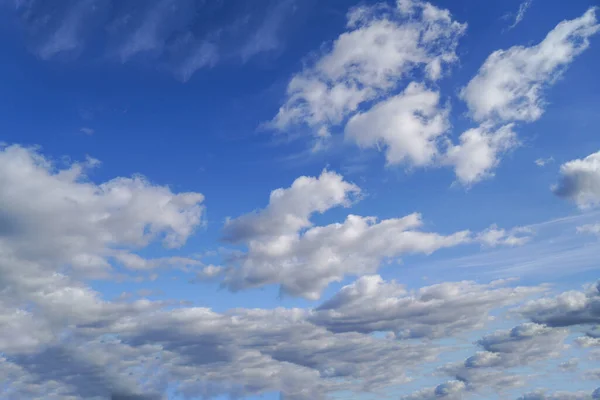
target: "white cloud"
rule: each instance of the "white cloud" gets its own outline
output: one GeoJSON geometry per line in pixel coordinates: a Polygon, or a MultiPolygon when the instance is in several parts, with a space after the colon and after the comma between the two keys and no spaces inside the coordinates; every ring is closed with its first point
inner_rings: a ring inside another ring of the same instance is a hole
{"type": "Polygon", "coordinates": [[[180,80],[187,81],[200,69],[213,67],[219,60],[233,60],[244,63],[256,55],[267,53],[278,55],[284,44],[293,12],[303,5],[294,0],[264,2],[249,13],[245,7],[237,7],[234,12],[223,12],[223,5],[189,0],[151,0],[138,4],[108,0],[67,0],[49,8],[43,0],[18,1],[14,8],[33,53],[45,60],[64,58],[73,59],[91,54],[125,63],[134,61],[150,62],[152,66],[171,72],[180,80]],[[219,25],[215,26],[215,19],[219,19],[219,25]]]}
{"type": "Polygon", "coordinates": [[[511,246],[520,246],[530,241],[534,232],[530,228],[524,227],[520,227],[514,228],[508,231],[504,229],[498,228],[495,224],[477,235],[478,240],[485,246],[490,247],[495,247],[500,245],[511,246]]]}
{"type": "Polygon", "coordinates": [[[213,395],[232,393],[243,395],[256,394],[277,390],[287,397],[298,399],[324,398],[327,392],[345,389],[361,391],[407,382],[406,372],[420,363],[433,361],[439,349],[421,344],[404,344],[391,340],[383,340],[355,333],[335,334],[306,322],[304,311],[296,309],[254,310],[237,309],[223,315],[204,308],[186,308],[142,316],[115,324],[113,328],[125,342],[140,348],[160,344],[164,367],[172,378],[178,378],[189,395],[200,395],[211,389],[213,395]],[[192,376],[200,379],[183,379],[192,376]]]}
{"type": "Polygon", "coordinates": [[[582,291],[570,291],[564,292],[553,298],[545,298],[529,302],[520,308],[520,311],[524,316],[537,323],[560,327],[578,325],[591,325],[600,323],[600,281],[596,283],[589,285],[582,291]]]}
{"type": "Polygon", "coordinates": [[[579,359],[575,358],[573,358],[559,364],[559,369],[566,372],[573,372],[578,370],[579,364],[579,359]]]}
{"type": "Polygon", "coordinates": [[[204,267],[197,273],[196,278],[201,281],[214,279],[221,275],[224,271],[224,269],[222,266],[218,266],[214,265],[209,265],[204,267]]]}
{"type": "Polygon", "coordinates": [[[480,339],[477,343],[483,350],[477,352],[463,362],[449,363],[439,369],[440,373],[452,376],[452,380],[438,386],[421,390],[403,398],[405,400],[446,399],[450,400],[467,398],[470,394],[477,394],[488,399],[491,395],[500,393],[508,388],[524,386],[526,374],[516,374],[510,369],[526,366],[531,366],[542,361],[559,356],[566,348],[564,341],[568,334],[567,330],[555,329],[532,323],[525,323],[508,330],[499,330],[480,339]]]}
{"type": "Polygon", "coordinates": [[[584,209],[600,205],[600,151],[581,159],[576,159],[563,164],[560,168],[560,173],[561,177],[559,183],[552,187],[553,192],[559,196],[574,201],[580,208],[584,209]]]}
{"type": "Polygon", "coordinates": [[[173,68],[176,75],[184,82],[188,81],[193,75],[197,71],[202,68],[215,66],[219,58],[218,48],[215,44],[208,41],[199,41],[198,44],[192,36],[187,36],[180,39],[176,46],[183,49],[182,51],[186,54],[182,57],[182,61],[173,68]]]}
{"type": "Polygon", "coordinates": [[[523,323],[511,329],[505,330],[499,330],[480,339],[477,343],[483,350],[476,353],[461,363],[451,363],[441,368],[442,371],[467,384],[471,390],[481,390],[488,391],[492,389],[501,390],[511,387],[524,386],[527,375],[516,373],[510,369],[532,365],[548,359],[560,356],[567,348],[564,342],[568,335],[568,331],[564,329],[556,329],[533,323],[523,323]]]}
{"type": "Polygon", "coordinates": [[[529,8],[533,2],[533,0],[525,0],[524,2],[520,4],[519,8],[515,16],[515,20],[514,21],[509,27],[509,29],[512,29],[522,21],[524,17],[526,12],[529,8]]]}
{"type": "Polygon", "coordinates": [[[402,397],[402,400],[433,400],[437,399],[452,400],[459,400],[464,398],[466,389],[467,389],[465,382],[458,380],[451,380],[437,386],[420,390],[410,395],[402,397]]]}
{"type": "Polygon", "coordinates": [[[594,400],[600,397],[594,397],[594,394],[589,395],[591,393],[582,391],[574,392],[561,391],[555,392],[549,392],[546,390],[540,389],[535,391],[527,393],[517,399],[518,400],[594,400]]]}
{"type": "Polygon", "coordinates": [[[477,342],[485,351],[466,360],[465,365],[471,367],[485,367],[501,365],[505,367],[529,364],[537,360],[558,356],[565,347],[564,340],[569,332],[563,329],[556,329],[534,323],[524,323],[509,330],[501,330],[485,336],[477,342]],[[487,352],[497,355],[491,357],[487,352]]]}
{"type": "Polygon", "coordinates": [[[134,253],[120,251],[115,253],[112,257],[125,267],[132,270],[138,270],[138,271],[155,269],[160,268],[178,268],[184,270],[190,267],[202,265],[200,261],[195,259],[184,257],[165,257],[150,259],[142,257],[134,253]]]}
{"type": "Polygon", "coordinates": [[[225,282],[228,287],[235,290],[272,284],[280,284],[283,292],[316,300],[324,288],[332,282],[339,281],[347,275],[361,275],[375,272],[383,261],[397,258],[405,254],[416,253],[429,254],[439,249],[467,243],[471,240],[469,231],[463,231],[448,235],[418,231],[423,224],[420,214],[411,214],[404,217],[378,221],[375,217],[365,217],[349,215],[344,222],[310,228],[302,233],[297,232],[263,240],[249,241],[248,252],[240,257],[235,266],[229,269],[225,282]]]}
{"type": "Polygon", "coordinates": [[[97,4],[100,2],[96,0],[83,0],[69,5],[61,12],[59,5],[57,12],[41,16],[31,11],[33,1],[16,5],[17,10],[24,12],[25,19],[29,19],[31,25],[28,33],[33,34],[40,34],[43,32],[44,39],[33,45],[33,50],[41,59],[46,60],[61,55],[76,56],[83,50],[84,44],[83,34],[89,26],[93,26],[96,23],[98,16],[97,4]]]}
{"type": "MultiPolygon", "coordinates": [[[[123,256],[128,267],[147,267],[155,261],[145,261],[125,249],[133,250],[147,245],[154,240],[162,240],[165,247],[178,247],[190,236],[201,221],[203,196],[198,193],[172,193],[168,188],[151,184],[141,177],[114,179],[98,185],[85,179],[85,169],[98,164],[95,159],[83,164],[73,164],[60,169],[35,150],[16,146],[0,148],[0,294],[1,315],[6,312],[7,319],[1,319],[0,342],[21,343],[19,351],[33,350],[39,345],[56,340],[58,332],[72,324],[100,323],[111,319],[112,313],[127,313],[146,308],[147,304],[143,302],[128,304],[106,303],[74,278],[106,276],[113,271],[111,260],[123,256]],[[37,334],[33,329],[19,338],[11,333],[18,326],[36,327],[37,334]],[[31,304],[28,309],[23,308],[23,304],[31,304]]],[[[164,259],[160,263],[177,261],[164,259]]]]}
{"type": "Polygon", "coordinates": [[[439,105],[440,96],[437,92],[427,89],[424,85],[413,82],[401,93],[380,102],[367,111],[355,114],[348,122],[345,128],[345,138],[354,142],[361,147],[378,147],[381,143],[385,148],[387,164],[394,164],[405,163],[409,165],[422,166],[433,164],[438,154],[438,139],[449,129],[448,111],[439,105]]]}
{"type": "Polygon", "coordinates": [[[356,111],[360,104],[386,95],[398,85],[398,81],[416,68],[424,69],[429,79],[436,80],[441,77],[443,66],[456,60],[455,50],[459,39],[467,26],[452,20],[449,12],[422,1],[404,1],[398,3],[396,8],[380,5],[359,7],[351,10],[348,15],[347,31],[340,35],[333,43],[330,49],[311,65],[292,78],[287,89],[287,99],[271,123],[274,128],[284,130],[292,125],[305,124],[314,128],[316,133],[321,126],[338,125],[350,114],[356,111]]]}
{"type": "Polygon", "coordinates": [[[163,52],[168,37],[179,31],[186,30],[186,26],[193,21],[195,8],[189,0],[177,2],[170,0],[158,0],[147,5],[132,15],[128,14],[123,15],[114,22],[111,27],[112,34],[118,36],[119,45],[117,51],[119,57],[122,62],[126,62],[138,54],[147,53],[158,55],[163,52]]]}
{"type": "Polygon", "coordinates": [[[282,0],[273,3],[273,7],[269,7],[264,14],[264,18],[254,33],[248,39],[239,52],[244,63],[254,56],[260,53],[278,51],[283,45],[281,32],[289,17],[294,14],[297,8],[297,0],[282,0]]]}
{"type": "Polygon", "coordinates": [[[64,169],[57,170],[48,159],[33,150],[11,145],[0,150],[0,184],[4,189],[0,195],[2,227],[9,234],[1,239],[10,251],[26,257],[65,257],[67,252],[71,262],[90,260],[100,250],[104,251],[106,246],[142,246],[157,238],[162,239],[164,245],[171,248],[180,246],[201,222],[203,195],[196,193],[186,193],[174,194],[166,187],[151,184],[141,176],[130,178],[117,178],[97,185],[85,179],[85,169],[98,164],[92,159],[85,164],[76,163],[64,169]],[[28,247],[34,239],[38,254],[28,247]]]}
{"type": "Polygon", "coordinates": [[[300,177],[287,189],[280,188],[271,193],[269,205],[264,209],[227,221],[224,228],[225,238],[234,243],[245,244],[247,251],[234,254],[228,260],[224,281],[225,285],[234,290],[278,284],[284,293],[316,300],[325,287],[346,277],[375,273],[383,262],[394,262],[408,254],[430,254],[440,249],[476,242],[489,246],[518,246],[526,243],[532,233],[531,229],[517,228],[506,230],[493,226],[477,235],[465,230],[447,234],[421,231],[424,224],[420,213],[413,213],[403,217],[380,220],[372,216],[348,215],[343,222],[314,227],[311,219],[312,213],[325,211],[337,205],[349,205],[350,196],[361,193],[358,187],[345,181],[337,173],[324,171],[319,178],[311,177],[300,177]]]}
{"type": "Polygon", "coordinates": [[[580,233],[589,234],[600,235],[600,223],[596,224],[588,224],[580,226],[577,227],[577,232],[580,233]]]}
{"type": "Polygon", "coordinates": [[[353,283],[342,288],[335,296],[318,307],[309,318],[313,323],[323,326],[334,332],[353,332],[370,333],[379,331],[392,332],[396,338],[433,338],[453,336],[460,332],[467,332],[482,328],[490,319],[490,311],[510,304],[514,304],[536,293],[540,293],[543,289],[539,287],[506,287],[506,282],[493,282],[483,285],[468,281],[458,282],[449,282],[420,288],[416,291],[411,291],[393,281],[387,282],[377,275],[361,277],[353,283]]]}
{"type": "Polygon", "coordinates": [[[82,127],[81,129],[80,127],[80,132],[87,135],[93,135],[95,132],[95,130],[91,128],[87,127],[82,127]]]}
{"type": "Polygon", "coordinates": [[[280,188],[271,192],[268,206],[263,210],[226,221],[224,228],[224,235],[227,240],[233,242],[240,242],[289,234],[293,234],[300,230],[311,226],[310,217],[313,213],[322,213],[336,206],[350,206],[353,197],[360,194],[360,187],[345,181],[342,176],[334,172],[324,170],[319,177],[311,177],[303,176],[296,179],[289,188],[280,188]]]}
{"type": "Polygon", "coordinates": [[[494,175],[492,171],[499,163],[500,159],[500,155],[516,147],[519,143],[516,135],[513,130],[513,124],[509,124],[499,128],[494,131],[490,131],[491,127],[483,125],[477,128],[470,129],[460,135],[459,139],[460,143],[456,145],[449,143],[448,147],[444,156],[443,163],[454,167],[455,173],[459,181],[464,185],[470,185],[494,175]]]}
{"type": "Polygon", "coordinates": [[[555,161],[553,157],[548,157],[546,158],[539,158],[535,160],[535,164],[540,167],[543,167],[555,161]]]}
{"type": "Polygon", "coordinates": [[[514,46],[507,50],[497,50],[489,56],[477,74],[461,92],[461,96],[466,102],[473,118],[478,121],[535,121],[542,115],[544,107],[543,92],[546,87],[558,79],[569,64],[588,47],[590,37],[599,31],[600,27],[597,23],[594,8],[591,8],[579,18],[561,22],[538,44],[532,47],[514,46]]]}
{"type": "Polygon", "coordinates": [[[578,337],[575,341],[577,345],[583,348],[598,347],[600,347],[600,337],[584,336],[580,337],[578,337]]]}

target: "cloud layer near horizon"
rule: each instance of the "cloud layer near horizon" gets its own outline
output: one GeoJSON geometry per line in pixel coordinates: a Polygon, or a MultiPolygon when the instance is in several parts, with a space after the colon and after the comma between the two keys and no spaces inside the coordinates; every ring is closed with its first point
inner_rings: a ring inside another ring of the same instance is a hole
{"type": "MultiPolygon", "coordinates": [[[[509,280],[480,283],[465,281],[436,284],[413,290],[377,275],[363,275],[314,308],[234,309],[224,312],[167,301],[105,299],[85,281],[96,276],[115,277],[122,269],[133,274],[147,272],[134,266],[154,263],[135,252],[158,240],[168,249],[182,245],[202,220],[203,196],[197,193],[176,193],[141,178],[118,178],[96,185],[83,173],[100,163],[94,159],[61,167],[34,150],[12,145],[0,151],[2,234],[0,238],[0,372],[10,384],[4,389],[9,396],[46,399],[162,398],[169,382],[178,382],[172,389],[189,398],[224,394],[239,396],[278,391],[290,399],[319,399],[338,391],[368,392],[398,386],[423,373],[425,366],[439,364],[439,358],[456,350],[447,340],[463,338],[494,326],[494,314],[512,306],[522,322],[510,330],[500,330],[481,336],[473,355],[463,363],[445,365],[439,370],[455,379],[428,391],[422,391],[409,398],[468,393],[483,393],[491,387],[524,385],[527,377],[514,375],[512,370],[568,354],[565,342],[568,327],[590,327],[589,335],[577,339],[582,349],[597,346],[592,328],[597,322],[598,284],[552,297],[545,286],[516,286],[509,280]],[[136,256],[136,263],[122,255],[136,256]],[[386,333],[385,339],[373,334],[386,333]]],[[[266,209],[226,222],[225,229],[227,239],[251,244],[244,261],[261,251],[261,257],[281,257],[288,234],[301,242],[315,235],[318,243],[339,246],[346,240],[361,238],[351,246],[363,262],[408,251],[430,251],[467,240],[484,245],[515,245],[514,233],[494,227],[478,235],[462,233],[445,236],[413,230],[422,224],[417,215],[379,222],[356,216],[331,227],[313,227],[309,216],[336,206],[347,206],[360,189],[333,172],[325,171],[318,177],[301,177],[290,188],[274,190],[266,209]]],[[[163,258],[163,268],[179,268],[182,260],[189,260],[190,273],[207,267],[194,258],[163,258]]],[[[317,294],[323,284],[307,280],[305,286],[289,286],[291,294],[317,294]]],[[[226,282],[241,272],[247,280],[255,271],[243,263],[226,271],[226,282]]],[[[269,280],[286,288],[294,268],[269,280]]],[[[311,246],[300,245],[300,249],[311,252],[311,246]]],[[[305,275],[306,266],[297,271],[305,275]]]]}

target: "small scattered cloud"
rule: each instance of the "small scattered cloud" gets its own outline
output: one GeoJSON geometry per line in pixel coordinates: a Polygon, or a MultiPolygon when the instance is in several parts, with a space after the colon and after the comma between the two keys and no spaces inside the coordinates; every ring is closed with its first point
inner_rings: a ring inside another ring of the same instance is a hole
{"type": "Polygon", "coordinates": [[[509,30],[514,28],[515,27],[524,19],[525,15],[525,14],[530,7],[533,2],[533,0],[525,0],[524,2],[520,4],[517,12],[514,17],[514,21],[508,28],[509,30]]]}
{"type": "Polygon", "coordinates": [[[498,228],[495,224],[478,234],[477,239],[485,246],[490,247],[494,247],[502,245],[511,247],[524,245],[531,240],[535,232],[530,227],[519,227],[508,230],[498,228]]]}
{"type": "Polygon", "coordinates": [[[552,157],[549,157],[545,158],[539,158],[535,160],[535,164],[540,167],[543,167],[549,164],[554,162],[554,158],[552,157]]]}
{"type": "Polygon", "coordinates": [[[580,226],[577,227],[577,231],[578,233],[600,235],[600,223],[596,224],[588,224],[580,226]]]}
{"type": "Polygon", "coordinates": [[[91,128],[87,127],[81,127],[79,131],[84,134],[87,135],[93,135],[95,132],[95,130],[91,128]]]}

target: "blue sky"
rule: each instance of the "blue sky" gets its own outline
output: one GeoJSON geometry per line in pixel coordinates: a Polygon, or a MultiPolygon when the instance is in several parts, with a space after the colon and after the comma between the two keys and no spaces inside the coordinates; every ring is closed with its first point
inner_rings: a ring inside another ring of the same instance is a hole
{"type": "Polygon", "coordinates": [[[0,374],[8,382],[0,398],[104,399],[109,398],[461,399],[465,398],[588,399],[598,386],[600,350],[597,327],[600,322],[597,255],[600,248],[600,79],[600,26],[594,0],[454,1],[193,1],[4,1],[0,1],[0,47],[3,53],[0,133],[0,333],[0,374]]]}

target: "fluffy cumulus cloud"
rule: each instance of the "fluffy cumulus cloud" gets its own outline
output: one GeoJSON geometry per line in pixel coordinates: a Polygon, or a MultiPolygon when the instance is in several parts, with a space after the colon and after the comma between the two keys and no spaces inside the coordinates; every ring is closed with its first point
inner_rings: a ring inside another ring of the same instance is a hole
{"type": "Polygon", "coordinates": [[[589,38],[600,30],[595,14],[597,9],[592,8],[578,18],[561,22],[538,44],[530,47],[515,46],[507,50],[498,50],[491,54],[475,76],[461,92],[461,96],[465,100],[474,119],[480,121],[496,120],[501,122],[514,121],[523,121],[528,122],[536,120],[542,115],[544,107],[543,92],[547,85],[559,78],[566,67],[589,46],[589,38]]]}
{"type": "MultiPolygon", "coordinates": [[[[200,193],[174,193],[166,187],[154,185],[140,177],[114,179],[97,185],[84,177],[85,170],[97,164],[97,160],[89,160],[83,164],[76,163],[60,168],[35,150],[11,145],[0,150],[0,230],[0,307],[3,353],[36,351],[40,346],[58,341],[61,326],[91,323],[102,324],[110,322],[115,314],[129,315],[151,307],[145,300],[129,303],[112,303],[104,301],[77,279],[114,276],[121,267],[133,267],[127,262],[120,264],[120,256],[126,255],[143,268],[151,260],[141,263],[133,251],[159,239],[167,249],[180,246],[202,221],[203,197],[200,193]]],[[[167,267],[171,260],[167,258],[160,261],[167,267]]]]}
{"type": "Polygon", "coordinates": [[[465,185],[471,185],[483,179],[493,176],[493,171],[499,163],[501,155],[519,144],[516,134],[513,129],[513,124],[508,124],[497,129],[483,125],[477,128],[473,128],[466,131],[460,135],[458,144],[449,143],[442,162],[453,167],[458,181],[465,185]]]}
{"type": "MultiPolygon", "coordinates": [[[[376,148],[384,151],[388,165],[403,164],[410,166],[449,166],[454,168],[458,183],[468,186],[492,176],[504,153],[518,146],[520,142],[514,130],[515,123],[535,121],[542,115],[545,103],[543,97],[544,89],[558,79],[570,63],[589,46],[589,40],[600,28],[595,15],[597,9],[591,8],[579,18],[559,23],[539,44],[530,47],[515,46],[507,50],[497,50],[489,56],[476,75],[460,92],[460,97],[467,103],[472,119],[480,125],[463,132],[456,143],[450,136],[449,105],[442,103],[441,93],[430,84],[438,79],[446,66],[456,60],[456,47],[467,26],[454,20],[449,12],[424,2],[407,0],[397,2],[395,7],[381,4],[353,9],[348,15],[347,31],[340,35],[324,53],[289,82],[285,102],[269,125],[279,130],[287,130],[294,126],[307,125],[316,140],[314,149],[320,149],[336,129],[341,125],[346,140],[364,148],[376,148]]],[[[526,2],[517,19],[521,20],[530,2],[526,2]]]]}
{"type": "MultiPolygon", "coordinates": [[[[167,248],[181,245],[201,222],[203,196],[196,193],[174,193],[165,187],[154,185],[141,178],[117,178],[99,185],[86,178],[84,171],[99,162],[91,160],[84,164],[71,164],[61,168],[33,149],[11,146],[0,151],[0,201],[2,212],[2,234],[0,238],[0,373],[3,378],[2,391],[12,398],[52,399],[163,398],[168,382],[176,382],[176,391],[187,397],[226,395],[239,396],[279,391],[288,399],[318,399],[338,390],[368,391],[405,382],[411,371],[435,359],[441,347],[379,338],[357,332],[335,333],[308,320],[309,311],[297,309],[251,310],[240,309],[220,314],[206,308],[184,307],[173,301],[127,300],[108,301],[85,283],[85,279],[123,267],[139,270],[167,262],[163,259],[146,259],[132,252],[160,239],[167,248]]],[[[303,206],[291,209],[294,217],[339,204],[354,187],[326,172],[321,177],[332,191],[309,204],[309,212],[303,206]]],[[[297,219],[280,215],[276,199],[272,213],[297,226],[297,219]]],[[[283,193],[287,205],[294,205],[298,200],[293,191],[283,193]]],[[[208,275],[219,274],[219,267],[207,266],[199,271],[208,275]]],[[[303,181],[309,187],[320,179],[303,181]]]]}
{"type": "Polygon", "coordinates": [[[176,248],[183,244],[202,221],[203,207],[203,196],[198,193],[173,193],[169,188],[152,184],[142,177],[116,178],[98,185],[86,179],[85,170],[98,164],[97,160],[90,159],[84,163],[75,163],[60,169],[34,150],[16,146],[11,146],[0,149],[0,184],[3,189],[0,195],[2,236],[0,240],[0,248],[5,257],[29,261],[34,269],[46,263],[68,267],[83,274],[100,274],[110,269],[107,259],[111,257],[121,258],[126,264],[136,264],[137,258],[128,251],[148,245],[151,241],[160,240],[166,248],[176,248]]]}
{"type": "Polygon", "coordinates": [[[280,188],[271,193],[269,203],[265,208],[227,221],[224,228],[224,238],[232,242],[246,245],[246,251],[233,254],[224,273],[224,285],[235,290],[279,284],[283,293],[317,300],[321,293],[330,283],[340,281],[347,276],[359,276],[376,272],[382,263],[398,260],[401,256],[409,254],[430,254],[441,249],[469,243],[480,243],[486,246],[517,246],[528,242],[532,232],[522,228],[506,230],[494,226],[476,235],[467,230],[446,234],[422,231],[423,221],[420,213],[413,213],[403,217],[380,220],[372,216],[347,215],[343,222],[314,227],[310,217],[315,213],[321,213],[340,205],[350,206],[350,200],[360,194],[360,188],[344,180],[342,176],[325,170],[319,177],[298,177],[289,188],[280,188]]]}
{"type": "MultiPolygon", "coordinates": [[[[411,252],[425,253],[464,242],[505,244],[512,233],[508,230],[485,239],[463,232],[446,236],[417,229],[423,224],[418,214],[383,221],[350,215],[344,223],[313,227],[310,215],[350,203],[360,189],[333,172],[325,171],[318,177],[301,177],[288,188],[274,191],[266,208],[226,223],[229,240],[249,246],[236,267],[200,264],[195,258],[179,256],[146,259],[136,251],[158,241],[168,249],[182,245],[202,221],[203,196],[197,193],[177,193],[139,178],[118,178],[98,184],[86,177],[86,171],[100,163],[95,160],[64,165],[53,162],[36,150],[11,145],[0,151],[0,202],[2,211],[0,245],[0,372],[8,398],[55,399],[163,399],[168,388],[186,398],[255,395],[276,391],[289,400],[325,399],[337,392],[372,392],[399,386],[423,374],[423,366],[435,367],[440,354],[453,350],[442,340],[461,337],[487,326],[493,314],[510,305],[544,294],[545,287],[515,287],[509,280],[488,283],[448,282],[413,290],[376,276],[363,276],[314,309],[236,309],[220,312],[167,300],[159,301],[121,297],[109,301],[86,283],[86,279],[112,275],[121,270],[143,273],[148,269],[173,267],[196,273],[198,279],[242,277],[253,285],[265,278],[297,294],[315,298],[326,283],[350,273],[360,274],[373,269],[384,259],[411,252]],[[266,263],[288,269],[285,275],[259,269],[266,263]]],[[[526,323],[510,331],[500,331],[477,342],[484,350],[460,364],[443,369],[453,379],[421,394],[449,398],[473,391],[483,380],[495,387],[518,384],[521,379],[501,369],[528,365],[560,351],[564,330],[526,323]]],[[[578,340],[579,347],[594,347],[592,332],[578,340]]],[[[531,319],[535,303],[527,303],[522,314],[531,319]]]]}
{"type": "Polygon", "coordinates": [[[284,293],[311,299],[318,299],[322,291],[329,283],[342,280],[346,275],[358,275],[375,272],[385,259],[395,259],[404,254],[416,253],[429,254],[442,248],[450,247],[469,242],[471,237],[468,231],[462,231],[447,235],[418,230],[423,224],[420,214],[411,214],[401,218],[379,220],[374,217],[363,217],[355,215],[349,215],[344,222],[310,228],[305,231],[263,240],[249,241],[248,251],[232,262],[237,265],[229,269],[225,284],[233,290],[279,283],[284,293]]]}
{"type": "MultiPolygon", "coordinates": [[[[328,51],[323,54],[311,65],[293,77],[288,85],[286,101],[270,124],[274,127],[282,130],[297,124],[305,124],[314,128],[316,132],[341,123],[363,103],[386,96],[397,86],[399,81],[418,68],[423,71],[429,80],[435,81],[441,77],[444,67],[457,59],[455,52],[458,40],[464,33],[466,26],[453,20],[449,12],[425,2],[410,0],[398,1],[395,7],[384,4],[354,8],[348,14],[347,31],[341,34],[331,45],[328,51]]],[[[394,107],[392,103],[387,109],[394,107]]]]}
{"type": "Polygon", "coordinates": [[[564,163],[560,168],[560,179],[558,183],[552,187],[553,192],[558,196],[574,201],[579,207],[584,209],[600,205],[600,152],[596,152],[582,159],[577,159],[564,163]]]}
{"type": "MultiPolygon", "coordinates": [[[[97,160],[90,159],[84,163],[75,163],[61,169],[32,149],[15,146],[0,149],[0,184],[3,188],[0,198],[1,209],[0,216],[2,235],[0,239],[0,250],[6,261],[12,258],[28,262],[19,268],[20,273],[29,269],[44,268],[46,264],[60,265],[85,275],[101,275],[111,270],[109,259],[113,257],[119,259],[129,266],[144,267],[136,256],[128,253],[136,248],[148,245],[151,241],[160,240],[166,248],[175,248],[184,243],[202,221],[203,197],[200,193],[173,193],[169,188],[152,184],[142,177],[118,178],[99,184],[86,180],[85,171],[98,164],[97,160]]],[[[8,280],[14,273],[7,271],[0,281],[8,280]]],[[[163,259],[160,263],[168,263],[169,259],[163,259]]],[[[176,260],[185,263],[185,259],[176,260]]]]}
{"type": "MultiPolygon", "coordinates": [[[[2,392],[12,398],[51,399],[162,398],[169,382],[177,382],[177,390],[186,397],[257,394],[270,391],[280,391],[289,399],[317,399],[334,390],[368,390],[404,382],[410,370],[424,362],[433,361],[439,349],[421,344],[405,344],[351,332],[338,334],[307,321],[307,310],[233,310],[227,313],[217,313],[205,308],[183,307],[174,302],[107,300],[85,283],[85,279],[124,266],[138,270],[166,260],[160,259],[148,260],[131,252],[160,239],[167,248],[181,245],[201,221],[203,196],[196,193],[174,193],[165,187],[154,185],[140,178],[119,178],[100,184],[92,183],[84,174],[87,165],[73,164],[61,168],[35,150],[11,145],[0,152],[0,203],[3,210],[0,241],[0,373],[3,378],[2,392]]],[[[211,276],[219,272],[218,267],[206,266],[199,271],[211,276]]],[[[325,200],[334,203],[340,199],[334,194],[325,200]]],[[[321,202],[312,203],[318,210],[321,202]]]]}
{"type": "Polygon", "coordinates": [[[322,213],[336,206],[349,206],[353,197],[360,194],[360,188],[354,184],[345,181],[342,176],[334,172],[324,170],[319,177],[311,177],[303,176],[296,179],[289,188],[280,188],[273,191],[270,195],[269,204],[265,209],[227,221],[224,228],[225,239],[234,243],[275,237],[288,234],[293,234],[302,229],[312,226],[310,216],[315,213],[322,213]]]}
{"type": "MultiPolygon", "coordinates": [[[[223,245],[208,264],[203,256],[181,254],[182,248],[204,223],[204,196],[196,192],[178,192],[137,175],[98,182],[91,179],[100,162],[92,158],[77,162],[52,160],[36,148],[0,145],[0,397],[9,399],[92,400],[115,399],[164,400],[171,392],[184,399],[259,396],[277,392],[285,400],[324,400],[346,395],[390,395],[407,400],[489,398],[532,400],[600,399],[600,387],[593,392],[600,370],[588,366],[600,358],[600,282],[557,294],[548,284],[520,286],[512,278],[485,282],[433,280],[434,284],[417,287],[377,275],[381,266],[463,245],[480,250],[524,245],[537,234],[532,228],[491,226],[481,231],[431,232],[418,211],[391,219],[348,212],[363,194],[361,188],[334,171],[324,170],[317,176],[299,176],[290,186],[273,190],[265,207],[224,221],[222,232],[223,245]],[[174,299],[152,300],[160,290],[130,290],[138,295],[104,296],[98,289],[98,280],[144,279],[169,270],[236,291],[273,285],[283,294],[321,301],[308,307],[210,309],[174,299]],[[561,374],[580,377],[587,386],[566,391],[546,383],[561,374]],[[343,215],[338,222],[317,224],[318,216],[334,210],[343,215]],[[330,284],[354,279],[335,291],[330,284]]],[[[347,15],[346,30],[289,82],[284,103],[270,125],[279,131],[302,125],[322,144],[334,133],[361,147],[382,149],[388,165],[453,167],[458,182],[466,187],[493,175],[504,154],[519,145],[515,124],[539,119],[544,109],[543,92],[588,45],[589,38],[600,30],[593,8],[578,18],[558,24],[538,45],[494,51],[461,93],[476,127],[452,136],[448,106],[436,83],[457,60],[456,49],[467,26],[454,20],[449,11],[419,0],[398,0],[393,3],[355,7],[347,15]]],[[[261,18],[252,13],[222,29],[203,31],[197,1],[155,0],[141,6],[107,0],[68,1],[52,10],[37,0],[19,2],[16,8],[34,52],[44,61],[64,56],[78,57],[88,49],[89,32],[102,28],[107,40],[103,49],[122,62],[151,58],[187,81],[198,69],[211,66],[227,52],[244,62],[260,53],[278,52],[283,46],[283,29],[299,3],[292,0],[271,4],[261,18]],[[242,43],[228,48],[229,39],[243,37],[242,43]]],[[[585,209],[600,205],[600,152],[563,164],[554,193],[585,209]]],[[[579,233],[599,234],[597,223],[579,226],[579,233]]],[[[530,2],[526,1],[515,19],[518,24],[530,2]]]]}
{"type": "Polygon", "coordinates": [[[279,189],[272,192],[269,204],[265,209],[228,221],[225,227],[225,237],[231,240],[243,242],[247,247],[246,253],[232,257],[225,279],[225,285],[234,290],[280,283],[282,291],[292,295],[315,299],[330,282],[339,281],[347,275],[358,275],[375,272],[383,261],[397,258],[404,254],[415,253],[429,254],[441,248],[454,246],[472,241],[470,232],[462,231],[447,235],[420,231],[423,223],[420,215],[416,213],[400,218],[381,220],[349,214],[344,222],[312,227],[309,217],[316,212],[323,212],[332,207],[348,203],[348,195],[360,191],[357,187],[344,181],[342,177],[332,172],[324,172],[319,178],[309,177],[299,177],[288,189],[279,189]]]}
{"type": "Polygon", "coordinates": [[[600,324],[600,281],[593,284],[589,285],[580,291],[567,291],[553,298],[545,298],[527,303],[520,310],[522,314],[533,321],[551,326],[560,327],[578,325],[585,325],[600,324]]]}
{"type": "Polygon", "coordinates": [[[345,137],[362,147],[374,147],[385,146],[387,164],[394,164],[405,163],[416,166],[425,166],[433,163],[438,155],[438,142],[449,126],[447,110],[439,105],[440,95],[436,92],[413,82],[401,93],[380,102],[367,111],[354,115],[348,122],[345,128],[345,137]]]}

